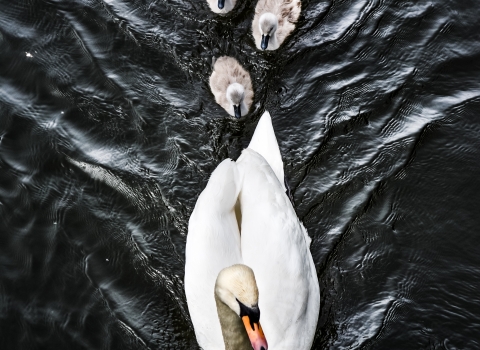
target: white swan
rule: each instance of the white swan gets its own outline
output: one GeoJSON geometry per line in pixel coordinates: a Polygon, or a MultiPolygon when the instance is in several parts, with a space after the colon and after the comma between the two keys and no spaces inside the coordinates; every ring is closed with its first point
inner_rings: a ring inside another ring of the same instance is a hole
{"type": "Polygon", "coordinates": [[[246,349],[303,350],[310,349],[317,324],[320,298],[318,281],[312,257],[309,250],[310,238],[299,220],[285,192],[282,160],[269,115],[266,111],[260,120],[250,143],[236,162],[226,159],[215,169],[206,187],[199,197],[189,222],[186,250],[185,289],[189,309],[198,343],[205,350],[225,349],[230,350],[246,349]],[[239,266],[252,271],[253,276],[242,277],[235,271],[239,266]]]}
{"type": "Polygon", "coordinates": [[[236,1],[237,0],[207,0],[208,3],[212,11],[219,14],[225,14],[229,12],[235,7],[236,1]]]}
{"type": "Polygon", "coordinates": [[[252,25],[252,31],[257,48],[264,50],[276,50],[282,44],[285,39],[295,28],[295,24],[299,17],[301,10],[301,0],[259,0],[255,9],[255,14],[252,25]]]}
{"type": "Polygon", "coordinates": [[[212,73],[209,80],[211,90],[215,97],[216,102],[221,106],[232,116],[239,118],[247,114],[253,101],[253,90],[250,76],[248,72],[239,64],[237,60],[231,57],[224,56],[217,59],[214,65],[212,73]]]}

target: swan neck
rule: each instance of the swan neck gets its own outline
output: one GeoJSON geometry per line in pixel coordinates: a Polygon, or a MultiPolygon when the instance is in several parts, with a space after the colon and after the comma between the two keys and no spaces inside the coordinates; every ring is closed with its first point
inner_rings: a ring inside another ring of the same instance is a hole
{"type": "Polygon", "coordinates": [[[234,8],[235,4],[232,0],[225,0],[224,11],[224,12],[228,12],[230,11],[234,8]]]}
{"type": "Polygon", "coordinates": [[[248,114],[248,109],[244,101],[242,101],[241,106],[241,115],[244,116],[247,114],[248,114]]]}
{"type": "Polygon", "coordinates": [[[271,36],[270,39],[269,45],[268,45],[270,49],[277,49],[279,46],[277,36],[276,29],[271,36]]]}
{"type": "Polygon", "coordinates": [[[217,308],[217,311],[220,322],[223,337],[225,346],[225,350],[252,350],[252,347],[243,323],[238,315],[224,303],[221,301],[215,293],[215,300],[217,308]]]}

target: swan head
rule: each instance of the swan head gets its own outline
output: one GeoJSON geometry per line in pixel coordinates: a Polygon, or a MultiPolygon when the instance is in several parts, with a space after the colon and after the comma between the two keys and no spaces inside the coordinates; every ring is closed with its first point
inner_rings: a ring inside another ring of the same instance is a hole
{"type": "Polygon", "coordinates": [[[231,83],[227,88],[226,95],[227,99],[233,107],[234,111],[234,116],[237,118],[241,118],[241,109],[242,105],[245,95],[245,91],[244,86],[238,83],[231,83]]]}
{"type": "Polygon", "coordinates": [[[260,317],[260,311],[258,305],[258,297],[259,295],[254,274],[250,267],[240,264],[236,264],[221,270],[217,278],[215,286],[215,293],[219,299],[238,315],[242,320],[251,343],[254,350],[268,350],[268,345],[259,321],[260,317]]]}
{"type": "Polygon", "coordinates": [[[262,36],[261,46],[262,50],[266,50],[268,46],[269,39],[274,35],[277,29],[278,25],[278,21],[277,17],[272,13],[268,12],[263,14],[262,14],[259,20],[259,26],[260,32],[262,36]]]}

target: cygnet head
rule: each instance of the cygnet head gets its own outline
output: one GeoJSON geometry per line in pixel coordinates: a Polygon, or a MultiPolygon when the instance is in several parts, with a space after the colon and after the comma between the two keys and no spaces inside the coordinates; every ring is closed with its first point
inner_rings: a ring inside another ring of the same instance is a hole
{"type": "Polygon", "coordinates": [[[226,14],[231,11],[234,7],[236,3],[237,0],[207,0],[209,6],[211,10],[215,13],[222,14],[226,14]]]}
{"type": "Polygon", "coordinates": [[[236,118],[241,118],[241,106],[243,102],[245,95],[245,91],[244,86],[238,83],[231,83],[227,88],[226,95],[227,99],[233,107],[234,111],[234,114],[236,118]]]}
{"type": "Polygon", "coordinates": [[[274,35],[278,25],[278,21],[277,17],[272,13],[267,12],[267,13],[262,14],[259,20],[259,24],[260,32],[262,36],[261,46],[262,50],[266,50],[268,46],[268,42],[270,38],[274,35]]]}
{"type": "Polygon", "coordinates": [[[268,345],[259,321],[260,317],[260,311],[258,305],[258,297],[259,295],[254,274],[251,268],[245,265],[237,264],[221,270],[217,278],[215,286],[215,293],[219,299],[237,314],[242,320],[246,330],[252,346],[254,350],[268,350],[268,345]]]}

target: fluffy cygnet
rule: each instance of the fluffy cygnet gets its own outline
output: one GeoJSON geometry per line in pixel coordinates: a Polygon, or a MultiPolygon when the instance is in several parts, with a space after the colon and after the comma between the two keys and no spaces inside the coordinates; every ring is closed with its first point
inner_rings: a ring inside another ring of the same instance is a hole
{"type": "Polygon", "coordinates": [[[216,60],[210,79],[210,88],[215,97],[216,102],[221,106],[232,116],[239,118],[247,114],[251,106],[253,99],[253,92],[251,80],[249,73],[239,64],[237,60],[231,57],[223,56],[216,60]]]}
{"type": "Polygon", "coordinates": [[[257,48],[264,50],[276,50],[282,44],[285,39],[295,28],[295,24],[299,17],[301,9],[301,0],[259,0],[256,7],[254,19],[252,25],[252,30],[257,48]]]}

